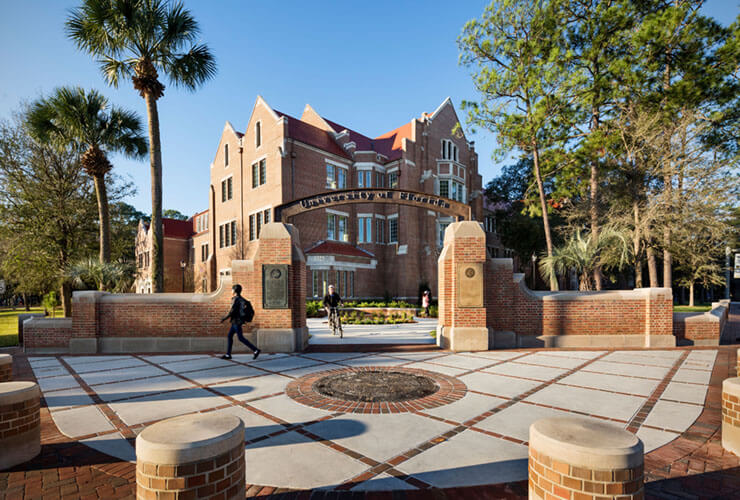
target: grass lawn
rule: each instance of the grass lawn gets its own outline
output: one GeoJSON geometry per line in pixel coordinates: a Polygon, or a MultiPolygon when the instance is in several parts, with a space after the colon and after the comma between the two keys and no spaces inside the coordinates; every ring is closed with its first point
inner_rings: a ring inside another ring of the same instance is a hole
{"type": "Polygon", "coordinates": [[[694,306],[682,305],[674,305],[673,309],[675,313],[676,312],[705,312],[711,310],[711,304],[699,304],[694,306]]]}
{"type": "MultiPolygon", "coordinates": [[[[25,312],[36,313],[43,313],[43,308],[37,307],[27,311],[23,308],[19,308],[15,310],[4,309],[0,309],[0,347],[14,346],[18,344],[18,324],[17,315],[27,313],[25,312]]],[[[63,312],[57,310],[56,317],[63,317],[63,312]]]]}

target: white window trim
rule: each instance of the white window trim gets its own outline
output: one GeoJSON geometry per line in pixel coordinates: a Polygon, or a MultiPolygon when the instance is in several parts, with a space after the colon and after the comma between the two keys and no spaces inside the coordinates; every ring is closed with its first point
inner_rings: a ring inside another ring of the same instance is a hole
{"type": "Polygon", "coordinates": [[[351,165],[326,158],[324,160],[325,162],[348,170],[351,166],[351,165]]]}
{"type": "Polygon", "coordinates": [[[369,217],[373,217],[374,214],[370,213],[359,213],[355,216],[357,216],[357,218],[363,217],[364,218],[369,217]]]}
{"type": "Polygon", "coordinates": [[[358,170],[363,170],[372,169],[381,172],[386,172],[386,167],[377,163],[373,162],[355,162],[354,167],[358,170]]]}
{"type": "Polygon", "coordinates": [[[266,160],[267,156],[267,154],[265,153],[259,157],[249,162],[250,166],[250,167],[256,163],[258,163],[263,160],[266,160]]]}
{"type": "Polygon", "coordinates": [[[327,214],[332,214],[340,216],[349,217],[349,213],[327,208],[325,210],[327,214]]]}
{"type": "Polygon", "coordinates": [[[386,174],[390,174],[398,171],[401,169],[397,166],[386,170],[386,174]]]}
{"type": "Polygon", "coordinates": [[[226,176],[221,179],[221,182],[228,180],[229,178],[233,178],[233,174],[233,173],[226,176]]]}
{"type": "Polygon", "coordinates": [[[375,218],[380,219],[384,219],[385,221],[386,217],[386,216],[378,214],[374,214],[375,218]]]}

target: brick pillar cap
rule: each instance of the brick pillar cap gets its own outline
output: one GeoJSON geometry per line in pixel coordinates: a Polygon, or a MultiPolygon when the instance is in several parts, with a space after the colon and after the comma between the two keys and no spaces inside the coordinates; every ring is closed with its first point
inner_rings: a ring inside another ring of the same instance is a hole
{"type": "Polygon", "coordinates": [[[732,378],[728,378],[723,381],[722,386],[722,392],[728,394],[740,397],[740,377],[734,377],[732,378]]]}
{"type": "Polygon", "coordinates": [[[570,417],[539,419],[530,426],[529,446],[536,451],[571,465],[596,470],[609,470],[634,468],[644,463],[644,449],[641,440],[628,431],[612,424],[584,418],[570,417]]]}
{"type": "Polygon", "coordinates": [[[160,421],[144,429],[136,438],[136,452],[137,460],[159,464],[182,464],[210,459],[231,450],[244,441],[244,425],[240,418],[233,415],[205,414],[191,414],[172,418],[160,421]]]}
{"type": "Polygon", "coordinates": [[[0,365],[5,365],[12,364],[12,356],[8,354],[0,354],[0,365]]]}
{"type": "Polygon", "coordinates": [[[17,381],[15,382],[6,382],[0,383],[0,406],[9,405],[34,399],[40,397],[40,391],[38,386],[35,382],[25,381],[17,381]]]}

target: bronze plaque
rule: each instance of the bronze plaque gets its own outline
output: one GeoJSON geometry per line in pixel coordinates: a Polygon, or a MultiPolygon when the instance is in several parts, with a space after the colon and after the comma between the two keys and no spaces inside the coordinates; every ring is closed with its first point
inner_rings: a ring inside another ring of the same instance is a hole
{"type": "Polygon", "coordinates": [[[288,265],[284,264],[280,265],[263,264],[263,309],[288,309],[288,265]]]}
{"type": "Polygon", "coordinates": [[[458,307],[483,307],[483,263],[457,263],[457,303],[458,307]]]}

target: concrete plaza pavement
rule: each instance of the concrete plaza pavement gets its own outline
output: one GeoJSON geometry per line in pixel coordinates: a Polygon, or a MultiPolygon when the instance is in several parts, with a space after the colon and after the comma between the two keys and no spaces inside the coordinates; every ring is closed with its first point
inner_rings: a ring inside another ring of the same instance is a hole
{"type": "Polygon", "coordinates": [[[230,362],[208,354],[28,357],[55,425],[65,436],[124,461],[136,461],[131,439],[147,426],[164,418],[195,412],[222,412],[237,415],[246,423],[245,444],[248,483],[278,488],[300,489],[401,490],[471,486],[526,480],[528,427],[535,419],[572,414],[608,421],[625,428],[635,427],[648,453],[678,438],[701,414],[718,350],[584,351],[539,351],[521,350],[455,354],[446,352],[267,354],[254,361],[249,354],[237,355],[230,362]],[[456,377],[467,386],[467,394],[455,403],[428,410],[402,414],[350,414],[299,405],[284,393],[289,381],[313,372],[359,366],[388,366],[424,369],[456,377]],[[635,421],[659,388],[661,393],[640,426],[635,421]]]}
{"type": "Polygon", "coordinates": [[[407,323],[383,325],[343,325],[344,334],[342,338],[332,335],[326,318],[307,318],[307,324],[310,336],[309,341],[310,346],[369,344],[392,344],[417,345],[436,344],[436,338],[431,336],[431,332],[436,332],[438,321],[434,318],[424,318],[414,317],[415,323],[407,323]]]}

